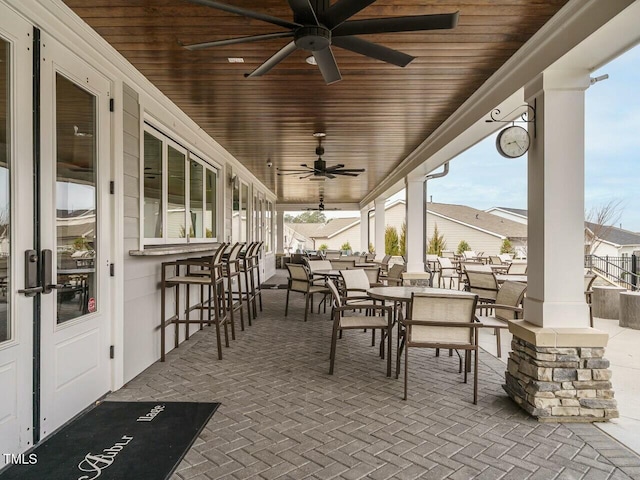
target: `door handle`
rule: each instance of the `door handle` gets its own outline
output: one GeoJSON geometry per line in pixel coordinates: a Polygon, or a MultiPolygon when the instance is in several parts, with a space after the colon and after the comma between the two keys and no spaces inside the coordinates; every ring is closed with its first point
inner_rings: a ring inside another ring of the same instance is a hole
{"type": "Polygon", "coordinates": [[[39,258],[37,252],[34,250],[25,250],[25,288],[17,291],[28,297],[32,297],[44,290],[39,284],[38,271],[39,258]]]}
{"type": "Polygon", "coordinates": [[[48,249],[41,250],[42,285],[43,287],[42,293],[47,294],[51,293],[52,289],[58,286],[53,284],[52,275],[52,264],[53,262],[52,251],[48,249]]]}

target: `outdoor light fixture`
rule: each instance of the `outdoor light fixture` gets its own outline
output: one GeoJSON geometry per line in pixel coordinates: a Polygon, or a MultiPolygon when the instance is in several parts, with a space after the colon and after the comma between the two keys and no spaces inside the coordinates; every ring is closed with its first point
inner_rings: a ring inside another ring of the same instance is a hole
{"type": "Polygon", "coordinates": [[[310,64],[311,65],[317,65],[317,63],[315,57],[312,55],[305,59],[306,63],[310,64]]]}

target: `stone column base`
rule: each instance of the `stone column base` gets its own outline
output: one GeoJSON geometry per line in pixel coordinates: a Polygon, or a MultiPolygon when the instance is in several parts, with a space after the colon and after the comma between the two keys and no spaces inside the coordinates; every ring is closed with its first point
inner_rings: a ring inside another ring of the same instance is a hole
{"type": "Polygon", "coordinates": [[[510,330],[514,335],[506,373],[506,383],[503,387],[507,393],[519,406],[542,422],[603,422],[619,416],[612,386],[608,360],[604,359],[604,346],[594,346],[601,343],[604,334],[605,346],[608,335],[593,329],[573,329],[563,333],[561,329],[546,329],[534,326],[524,321],[518,321],[510,330]],[[577,345],[569,347],[566,342],[577,345]]]}

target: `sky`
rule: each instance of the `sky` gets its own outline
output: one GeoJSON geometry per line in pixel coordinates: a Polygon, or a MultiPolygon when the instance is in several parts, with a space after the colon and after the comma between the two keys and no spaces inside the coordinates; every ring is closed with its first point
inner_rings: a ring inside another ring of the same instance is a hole
{"type": "MultiPolygon", "coordinates": [[[[640,210],[637,199],[640,186],[640,97],[637,92],[640,85],[640,45],[591,74],[592,78],[608,73],[609,79],[595,83],[585,92],[586,112],[585,139],[585,208],[586,212],[612,201],[620,201],[622,228],[640,232],[640,210]]],[[[508,160],[499,155],[495,147],[497,132],[450,161],[450,172],[446,177],[430,181],[428,185],[428,196],[435,202],[461,204],[484,210],[495,206],[527,209],[527,156],[508,160]]],[[[390,198],[404,198],[404,191],[390,198]]],[[[358,216],[358,212],[349,212],[347,216],[358,216]]]]}

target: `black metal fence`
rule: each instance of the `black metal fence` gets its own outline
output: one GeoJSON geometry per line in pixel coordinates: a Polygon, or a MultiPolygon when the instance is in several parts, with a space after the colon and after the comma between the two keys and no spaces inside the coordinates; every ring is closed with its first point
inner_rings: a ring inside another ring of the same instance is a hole
{"type": "Polygon", "coordinates": [[[618,284],[631,290],[640,290],[640,259],[637,255],[623,256],[619,257],[607,256],[585,255],[585,267],[590,269],[597,273],[618,284]]]}

